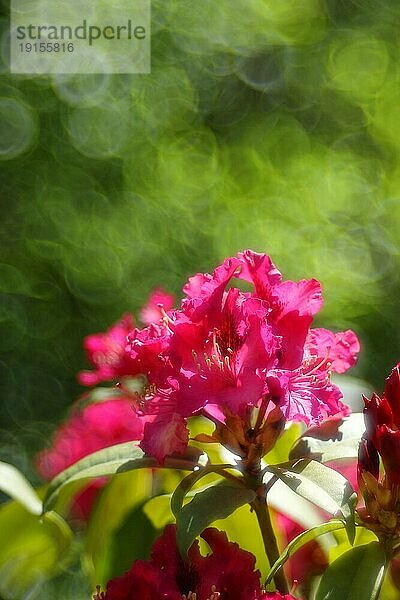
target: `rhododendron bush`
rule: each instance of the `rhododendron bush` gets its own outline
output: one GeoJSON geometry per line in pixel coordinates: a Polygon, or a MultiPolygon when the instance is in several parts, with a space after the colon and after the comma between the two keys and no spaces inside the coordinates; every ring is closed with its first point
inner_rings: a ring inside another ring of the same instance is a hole
{"type": "Polygon", "coordinates": [[[323,303],[321,285],[316,279],[285,280],[269,256],[247,250],[223,261],[212,273],[199,273],[188,278],[179,302],[161,288],[153,291],[137,319],[127,313],[104,333],[92,334],[83,341],[90,368],[79,373],[79,382],[87,388],[73,405],[70,415],[36,457],[36,469],[47,484],[36,492],[14,467],[2,463],[2,490],[15,499],[10,508],[24,512],[29,540],[29,527],[49,551],[45,566],[34,568],[35,558],[25,559],[22,581],[18,564],[21,554],[16,548],[5,558],[0,555],[0,576],[19,583],[9,597],[24,597],[39,582],[57,576],[78,558],[95,600],[171,599],[202,600],[311,599],[324,600],[396,598],[399,579],[396,555],[400,547],[400,416],[400,369],[394,366],[382,395],[365,396],[364,422],[360,414],[352,413],[341,388],[342,374],[355,365],[361,347],[354,331],[331,331],[312,324],[323,303]]]}

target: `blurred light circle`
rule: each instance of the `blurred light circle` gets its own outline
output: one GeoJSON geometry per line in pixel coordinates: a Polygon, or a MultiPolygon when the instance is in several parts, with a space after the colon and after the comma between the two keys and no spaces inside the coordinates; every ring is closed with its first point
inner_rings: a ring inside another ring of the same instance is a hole
{"type": "Polygon", "coordinates": [[[238,58],[236,62],[237,70],[237,76],[250,87],[261,92],[265,92],[283,88],[284,82],[282,68],[279,62],[279,56],[277,52],[274,53],[261,55],[257,56],[243,57],[238,58]]]}
{"type": "Polygon", "coordinates": [[[111,75],[106,73],[95,73],[86,75],[64,74],[53,74],[53,87],[58,97],[66,103],[72,106],[92,106],[100,104],[105,98],[106,93],[110,90],[111,75]]]}
{"type": "Polygon", "coordinates": [[[126,107],[119,107],[114,105],[112,109],[95,107],[96,108],[79,108],[71,111],[68,118],[67,127],[72,143],[79,152],[91,158],[106,158],[120,155],[128,140],[129,132],[129,114],[126,107]]]}
{"type": "Polygon", "coordinates": [[[328,72],[330,76],[330,85],[335,88],[352,96],[357,100],[364,101],[374,97],[379,94],[385,81],[389,65],[389,54],[387,44],[378,38],[358,32],[349,32],[339,36],[331,44],[328,63],[328,72]]]}
{"type": "Polygon", "coordinates": [[[37,131],[35,119],[31,109],[23,102],[14,98],[0,97],[0,160],[9,160],[14,158],[27,151],[33,144],[35,140],[37,131]]]}

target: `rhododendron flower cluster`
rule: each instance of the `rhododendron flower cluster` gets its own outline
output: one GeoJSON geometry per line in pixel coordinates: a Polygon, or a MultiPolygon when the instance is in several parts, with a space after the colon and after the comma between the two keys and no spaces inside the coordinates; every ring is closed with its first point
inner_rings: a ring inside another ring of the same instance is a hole
{"type": "MultiPolygon", "coordinates": [[[[285,281],[269,256],[247,250],[225,260],[211,273],[197,273],[185,283],[180,305],[174,308],[174,297],[157,288],[139,314],[139,323],[128,313],[105,332],[87,336],[84,345],[92,369],[79,374],[79,382],[88,387],[107,385],[87,392],[75,404],[69,420],[55,431],[52,447],[36,456],[38,472],[52,481],[43,504],[50,510],[57,502],[60,489],[81,480],[80,492],[71,495],[74,513],[88,520],[91,532],[91,504],[110,475],[135,469],[177,469],[180,482],[176,487],[176,476],[163,478],[167,502],[171,491],[171,509],[177,525],[168,525],[154,544],[150,560],[136,560],[126,574],[110,580],[104,592],[98,586],[95,600],[167,599],[172,600],[291,600],[286,574],[296,589],[296,595],[306,595],[313,586],[312,576],[329,571],[328,558],[314,537],[293,556],[281,556],[268,503],[270,490],[278,481],[328,513],[339,518],[350,539],[354,528],[354,492],[343,476],[305,456],[279,464],[263,464],[261,459],[273,448],[287,421],[301,422],[308,426],[308,434],[323,439],[339,438],[338,427],[350,412],[338,387],[331,382],[331,372],[342,373],[355,364],[360,345],[353,331],[336,332],[312,327],[313,318],[322,306],[321,286],[317,280],[285,281]],[[261,584],[255,556],[229,541],[225,533],[208,527],[222,516],[228,519],[236,509],[247,505],[257,520],[270,573],[265,581],[274,583],[276,592],[267,592],[261,584]],[[197,434],[192,438],[199,444],[218,443],[234,453],[222,464],[221,447],[203,455],[196,447],[188,452],[190,417],[204,416],[216,426],[212,434],[203,431],[204,421],[196,422],[197,434]],[[207,556],[200,553],[199,535],[210,548],[207,556]],[[204,487],[202,478],[212,474],[213,485],[204,487]],[[119,460],[113,460],[113,449],[101,450],[116,444],[119,460]],[[94,473],[88,488],[88,473],[94,473]]],[[[389,448],[396,456],[398,426],[390,399],[400,388],[395,378],[388,383],[387,401],[371,399],[376,422],[363,443],[364,454],[374,467],[360,477],[370,496],[366,500],[369,521],[376,525],[370,503],[371,476],[379,490],[387,490],[386,479],[382,484],[377,477],[376,458],[379,452],[386,468],[390,494],[397,476],[385,449],[389,448]]],[[[272,514],[281,531],[281,542],[301,538],[302,528],[288,518],[282,505],[282,514],[272,514]]],[[[380,526],[391,517],[377,511],[380,526]]],[[[99,565],[104,563],[99,547],[99,565]]],[[[149,494],[160,492],[156,485],[149,494]]]]}
{"type": "Polygon", "coordinates": [[[198,542],[196,540],[189,550],[187,562],[183,560],[178,551],[176,540],[176,526],[168,525],[161,536],[154,544],[150,561],[136,560],[130,570],[122,576],[111,580],[108,584],[105,594],[98,593],[94,598],[109,600],[138,600],[162,598],[169,600],[277,600],[289,600],[294,596],[263,592],[260,585],[260,573],[255,568],[255,557],[250,553],[242,549],[235,543],[229,542],[225,533],[209,527],[200,535],[210,548],[211,553],[206,556],[201,555],[198,542]]]}
{"type": "Polygon", "coordinates": [[[370,399],[364,397],[365,405],[364,412],[366,431],[360,443],[358,467],[358,478],[360,490],[365,500],[365,506],[358,511],[363,520],[378,536],[393,537],[400,535],[400,509],[399,505],[400,491],[400,363],[391,372],[387,379],[383,396],[381,397],[374,393],[370,399]],[[384,476],[380,472],[380,462],[384,469],[384,476]]]}
{"type": "Polygon", "coordinates": [[[360,347],[356,335],[351,331],[333,333],[325,329],[310,327],[314,316],[322,306],[321,286],[317,280],[284,281],[268,255],[247,251],[227,259],[210,274],[198,274],[190,278],[183,289],[184,296],[179,309],[172,309],[169,297],[160,292],[153,299],[152,307],[142,312],[145,321],[153,321],[145,327],[131,327],[132,321],[127,315],[106,333],[88,337],[85,346],[95,371],[81,373],[80,381],[87,385],[128,376],[146,375],[147,383],[140,398],[134,398],[137,414],[148,418],[141,443],[142,449],[162,462],[166,455],[184,452],[188,442],[187,418],[203,413],[218,425],[215,440],[225,443],[240,455],[248,454],[248,447],[256,443],[262,454],[270,449],[286,420],[302,421],[309,425],[320,423],[323,419],[338,413],[347,414],[347,409],[341,401],[341,392],[330,380],[331,370],[341,374],[354,364],[360,347]],[[243,285],[248,286],[250,291],[242,291],[243,285]]]}

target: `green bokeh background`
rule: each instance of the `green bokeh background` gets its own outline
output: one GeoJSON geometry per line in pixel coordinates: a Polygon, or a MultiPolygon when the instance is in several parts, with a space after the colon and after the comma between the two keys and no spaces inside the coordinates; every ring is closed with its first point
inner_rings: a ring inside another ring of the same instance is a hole
{"type": "Polygon", "coordinates": [[[356,373],[381,389],[383,377],[400,357],[398,320],[400,193],[400,111],[399,44],[400,4],[394,0],[152,0],[152,71],[150,75],[96,75],[36,77],[9,75],[7,65],[8,19],[1,20],[0,143],[1,210],[0,319],[0,368],[1,374],[0,459],[14,463],[33,479],[31,455],[47,443],[54,424],[62,419],[73,399],[80,393],[75,374],[85,366],[82,337],[105,328],[125,311],[137,311],[156,284],[178,295],[187,276],[198,271],[210,271],[221,259],[247,247],[269,253],[287,278],[319,277],[323,285],[326,303],[317,324],[337,329],[353,327],[362,338],[362,354],[356,373]]]}

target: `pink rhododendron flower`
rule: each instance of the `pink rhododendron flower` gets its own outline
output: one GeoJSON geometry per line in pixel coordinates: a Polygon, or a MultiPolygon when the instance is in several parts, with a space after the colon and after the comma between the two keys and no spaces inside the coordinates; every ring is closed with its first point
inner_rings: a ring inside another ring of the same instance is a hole
{"type": "Polygon", "coordinates": [[[133,316],[129,314],[125,314],[119,321],[109,328],[108,332],[89,335],[84,341],[84,346],[89,361],[95,369],[94,371],[84,371],[79,374],[79,381],[82,385],[93,386],[103,381],[107,381],[117,379],[125,375],[130,375],[135,363],[125,351],[127,335],[131,332],[134,326],[134,321],[133,316]]]}
{"type": "Polygon", "coordinates": [[[164,312],[167,313],[171,310],[174,304],[174,296],[166,292],[161,288],[156,288],[151,294],[147,303],[140,311],[140,317],[142,324],[147,325],[159,321],[162,317],[164,312]]]}
{"type": "MultiPolygon", "coordinates": [[[[106,587],[105,600],[137,600],[161,598],[168,600],[178,600],[195,598],[199,600],[254,600],[270,597],[263,594],[260,584],[260,573],[255,568],[255,557],[250,553],[242,549],[235,543],[229,542],[225,533],[213,528],[207,529],[200,535],[207,543],[211,551],[206,557],[200,554],[198,541],[194,542],[188,552],[188,561],[183,561],[179,553],[176,542],[176,527],[168,524],[161,537],[154,543],[150,561],[136,560],[130,570],[122,576],[111,580],[106,587]]],[[[272,598],[286,598],[286,596],[272,596],[272,598]]]]}
{"type": "MultiPolygon", "coordinates": [[[[141,373],[146,374],[137,363],[138,361],[131,358],[129,352],[126,352],[127,336],[133,331],[135,324],[133,316],[127,313],[104,333],[91,334],[84,339],[84,346],[89,361],[95,369],[94,371],[84,371],[79,374],[79,380],[82,385],[92,386],[104,381],[117,380],[121,377],[141,373]]],[[[151,293],[147,304],[140,310],[140,316],[143,323],[148,326],[160,322],[164,314],[172,308],[174,300],[173,296],[158,288],[151,293]]],[[[158,336],[155,330],[151,329],[147,337],[154,338],[158,336]]],[[[143,342],[143,334],[139,334],[140,330],[136,330],[140,341],[143,342]]]]}
{"type": "MultiPolygon", "coordinates": [[[[171,452],[182,452],[187,436],[185,420],[192,415],[221,413],[221,425],[227,414],[240,416],[250,422],[249,410],[259,409],[262,416],[269,415],[268,404],[273,403],[286,419],[302,421],[310,425],[337,414],[347,414],[347,407],[341,403],[341,391],[329,381],[331,369],[342,372],[354,364],[360,346],[354,332],[333,333],[324,329],[310,329],[313,317],[322,306],[321,286],[317,280],[285,281],[268,256],[247,250],[234,257],[228,258],[210,274],[197,274],[190,278],[183,288],[184,296],[179,310],[166,310],[172,305],[157,292],[150,301],[154,316],[160,318],[144,328],[136,328],[120,336],[120,358],[111,366],[106,360],[109,377],[144,374],[149,383],[135,406],[140,414],[148,415],[152,422],[146,427],[142,447],[161,461],[171,452]],[[234,285],[239,278],[254,286],[251,291],[242,291],[234,285]],[[128,342],[123,349],[124,335],[128,342]],[[161,435],[164,428],[168,435],[161,435]]],[[[104,377],[105,367],[91,357],[92,362],[97,368],[93,376],[95,380],[104,377]]],[[[111,330],[100,341],[108,340],[111,330]]]]}
{"type": "Polygon", "coordinates": [[[335,334],[328,330],[320,328],[310,330],[306,340],[306,353],[311,357],[322,359],[327,357],[331,363],[330,369],[337,373],[343,373],[353,366],[356,362],[357,355],[360,350],[360,345],[357,337],[353,331],[349,330],[335,334]]]}
{"type": "Polygon", "coordinates": [[[321,422],[335,413],[349,414],[349,410],[340,400],[342,395],[338,387],[330,383],[328,373],[323,369],[304,366],[292,371],[275,369],[267,373],[267,385],[273,397],[279,399],[279,404],[283,413],[288,420],[302,421],[308,425],[321,422]]]}
{"type": "Polygon", "coordinates": [[[271,593],[266,593],[261,596],[260,595],[260,600],[296,600],[296,598],[290,594],[285,594],[283,595],[278,592],[273,592],[271,593]]]}

